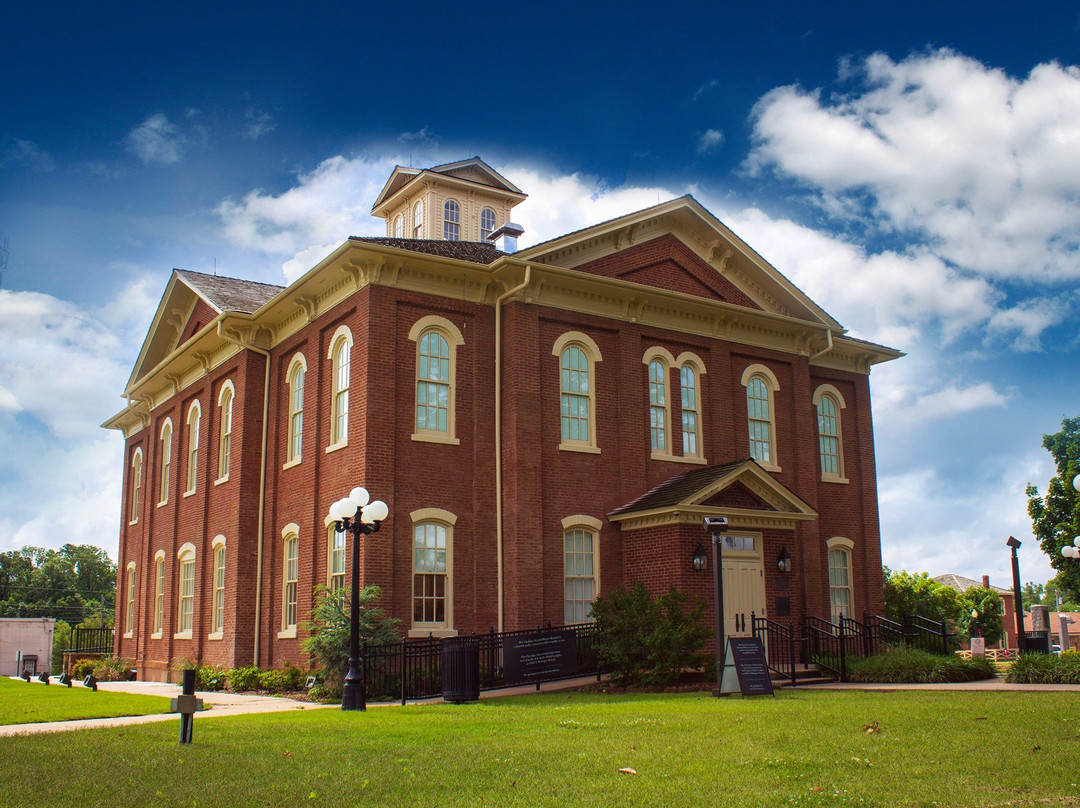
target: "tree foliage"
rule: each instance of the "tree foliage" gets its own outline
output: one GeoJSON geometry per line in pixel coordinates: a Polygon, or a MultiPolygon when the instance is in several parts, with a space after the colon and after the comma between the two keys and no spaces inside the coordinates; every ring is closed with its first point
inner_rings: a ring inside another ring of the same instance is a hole
{"type": "Polygon", "coordinates": [[[957,623],[957,630],[968,637],[982,635],[989,646],[995,644],[1003,637],[1003,615],[1004,607],[1000,592],[986,587],[976,586],[968,589],[961,593],[959,598],[961,606],[957,623]],[[972,611],[977,611],[978,618],[972,616],[972,611]]]}
{"type": "Polygon", "coordinates": [[[1032,520],[1033,532],[1043,550],[1050,558],[1051,566],[1059,572],[1056,578],[1058,586],[1067,599],[1074,602],[1080,601],[1080,561],[1062,557],[1060,549],[1073,543],[1075,537],[1080,534],[1080,496],[1073,486],[1073,480],[1080,471],[1080,417],[1063,419],[1061,432],[1043,436],[1043,447],[1050,451],[1058,473],[1049,480],[1045,496],[1040,496],[1037,487],[1029,483],[1026,490],[1028,498],[1028,513],[1032,520]]]}
{"type": "Polygon", "coordinates": [[[962,604],[958,592],[953,588],[934,580],[925,572],[913,574],[903,570],[895,573],[885,566],[884,571],[884,593],[885,617],[900,622],[914,614],[936,621],[946,620],[954,624],[959,621],[962,604]]]}
{"type": "MultiPolygon", "coordinates": [[[[316,588],[312,619],[303,626],[310,634],[303,642],[303,648],[322,677],[323,684],[332,690],[341,684],[348,671],[350,620],[350,587],[344,587],[334,592],[323,586],[316,588]]],[[[373,645],[396,643],[400,640],[397,626],[400,621],[395,618],[389,618],[377,604],[381,596],[381,588],[370,584],[360,591],[359,635],[361,642],[373,645]]]]}
{"type": "Polygon", "coordinates": [[[66,544],[58,550],[28,546],[17,550],[0,553],[0,617],[52,617],[76,626],[91,617],[98,617],[111,625],[115,602],[117,568],[102,549],[91,545],[66,544]]]}

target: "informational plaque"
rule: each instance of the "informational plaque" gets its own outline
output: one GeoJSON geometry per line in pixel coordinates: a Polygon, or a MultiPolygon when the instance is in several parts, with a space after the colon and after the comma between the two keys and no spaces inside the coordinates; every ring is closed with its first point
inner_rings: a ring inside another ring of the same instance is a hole
{"type": "Polygon", "coordinates": [[[753,637],[734,637],[728,639],[723,673],[720,686],[720,693],[729,693],[740,692],[743,696],[764,695],[773,695],[773,688],[763,646],[759,638],[753,637]]]}
{"type": "Polygon", "coordinates": [[[571,677],[577,674],[578,668],[576,639],[574,631],[550,631],[504,638],[503,643],[503,661],[506,684],[532,683],[546,679],[571,677]]]}

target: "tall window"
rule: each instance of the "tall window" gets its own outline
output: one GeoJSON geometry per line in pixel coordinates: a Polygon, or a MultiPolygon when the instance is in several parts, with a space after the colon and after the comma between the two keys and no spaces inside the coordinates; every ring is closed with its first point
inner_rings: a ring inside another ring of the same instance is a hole
{"type": "Polygon", "coordinates": [[[156,557],[155,568],[155,582],[154,626],[153,634],[158,637],[162,634],[163,628],[165,584],[165,562],[164,553],[159,551],[156,557]]]}
{"type": "Polygon", "coordinates": [[[698,375],[696,369],[691,365],[686,364],[680,368],[680,376],[683,452],[684,456],[701,457],[698,392],[698,375]]]}
{"type": "Polygon", "coordinates": [[[195,581],[195,551],[193,545],[187,543],[178,554],[179,565],[178,586],[178,611],[177,634],[179,638],[190,638],[193,627],[195,581]]]}
{"type": "Polygon", "coordinates": [[[302,456],[303,432],[303,405],[306,368],[306,363],[302,354],[297,354],[293,359],[287,374],[288,394],[288,407],[289,413],[288,420],[286,456],[287,463],[296,463],[300,461],[302,456]]]}
{"type": "Polygon", "coordinates": [[[328,534],[328,588],[335,593],[346,586],[346,542],[347,534],[343,531],[337,531],[334,524],[330,524],[328,534]]]}
{"type": "Polygon", "coordinates": [[[299,576],[299,541],[297,532],[290,532],[284,536],[283,559],[282,620],[282,632],[295,632],[297,621],[298,582],[299,576]]]}
{"type": "Polygon", "coordinates": [[[130,508],[130,523],[135,524],[138,520],[140,505],[142,481],[143,456],[142,449],[137,448],[133,456],[131,467],[131,485],[130,508]]]}
{"type": "Polygon", "coordinates": [[[447,241],[458,241],[460,238],[460,207],[456,201],[452,200],[447,200],[444,205],[444,211],[443,222],[444,226],[443,239],[447,241]]]}
{"type": "Polygon", "coordinates": [[[423,201],[418,201],[413,209],[413,238],[418,239],[423,238],[424,212],[424,205],[423,201]]]}
{"type": "Polygon", "coordinates": [[[408,336],[417,343],[415,422],[414,440],[458,443],[455,433],[455,381],[457,348],[465,342],[459,328],[449,320],[436,316],[427,316],[415,322],[408,336]]]}
{"type": "Polygon", "coordinates": [[[330,358],[332,363],[331,447],[347,443],[348,437],[348,420],[350,373],[350,356],[352,341],[351,332],[344,325],[338,329],[331,344],[330,358]]]}
{"type": "Polygon", "coordinates": [[[579,516],[563,519],[564,535],[564,623],[569,624],[583,623],[592,619],[592,603],[597,594],[598,569],[596,553],[601,522],[593,517],[579,516]]]}
{"type": "Polygon", "coordinates": [[[163,424],[160,437],[161,441],[161,464],[160,481],[159,504],[166,504],[169,496],[172,456],[172,437],[173,429],[171,419],[167,418],[163,424]]]}
{"type": "Polygon", "coordinates": [[[186,493],[195,492],[197,479],[198,454],[201,408],[197,399],[190,406],[187,422],[188,430],[187,482],[186,493]]]}
{"type": "Polygon", "coordinates": [[[853,543],[846,539],[836,537],[827,541],[828,551],[830,604],[833,623],[838,623],[841,615],[851,617],[853,608],[851,570],[851,550],[853,543]]]}
{"type": "Polygon", "coordinates": [[[457,519],[456,515],[441,509],[428,508],[412,512],[414,537],[413,544],[413,613],[412,617],[413,633],[418,634],[441,629],[446,633],[452,629],[452,536],[453,526],[457,519]]]}
{"type": "Polygon", "coordinates": [[[225,607],[225,568],[226,548],[223,535],[214,540],[214,567],[211,629],[212,635],[219,637],[223,634],[225,607]]]}
{"type": "Polygon", "coordinates": [[[480,216],[480,240],[483,241],[487,240],[496,227],[496,215],[493,209],[486,207],[482,209],[480,216]]]}
{"type": "Polygon", "coordinates": [[[561,449],[597,453],[595,427],[595,387],[592,379],[596,363],[602,361],[600,350],[594,341],[584,333],[574,331],[563,334],[555,342],[552,353],[559,358],[560,378],[560,395],[561,449]]]}
{"type": "Polygon", "coordinates": [[[402,214],[398,214],[394,219],[393,226],[393,238],[404,238],[404,217],[402,214]]]}
{"type": "Polygon", "coordinates": [[[125,636],[132,636],[134,631],[135,619],[135,597],[136,569],[134,563],[129,563],[127,570],[127,599],[125,621],[125,636]]]}
{"type": "Polygon", "coordinates": [[[822,385],[816,391],[813,399],[817,412],[820,462],[822,479],[835,482],[845,482],[840,410],[845,407],[844,399],[836,388],[831,385],[822,385]]]}
{"type": "Polygon", "coordinates": [[[780,470],[777,461],[775,437],[775,419],[773,401],[773,392],[779,390],[779,385],[774,374],[763,365],[752,365],[744,371],[742,382],[746,388],[749,441],[749,448],[751,457],[770,470],[780,470]]]}
{"type": "Polygon", "coordinates": [[[233,403],[234,397],[234,388],[231,381],[227,381],[223,387],[219,396],[219,458],[218,481],[224,480],[229,477],[230,465],[233,403]]]}
{"type": "Polygon", "coordinates": [[[652,451],[660,453],[668,453],[668,442],[667,437],[668,431],[667,378],[668,367],[658,359],[654,359],[648,365],[649,385],[650,437],[652,451]]]}

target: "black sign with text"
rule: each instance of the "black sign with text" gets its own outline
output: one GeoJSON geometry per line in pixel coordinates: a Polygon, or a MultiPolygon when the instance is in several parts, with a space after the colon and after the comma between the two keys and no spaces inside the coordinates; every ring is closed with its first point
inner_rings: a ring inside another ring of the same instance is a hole
{"type": "Polygon", "coordinates": [[[506,684],[530,683],[550,678],[558,678],[576,675],[578,668],[576,639],[573,631],[551,631],[519,636],[508,637],[503,640],[503,664],[506,684]]]}
{"type": "MultiPolygon", "coordinates": [[[[753,637],[729,637],[724,668],[724,685],[728,685],[730,673],[734,673],[737,678],[739,692],[744,696],[773,694],[773,687],[763,646],[759,638],[753,637]]],[[[733,687],[728,692],[735,691],[733,687]]]]}

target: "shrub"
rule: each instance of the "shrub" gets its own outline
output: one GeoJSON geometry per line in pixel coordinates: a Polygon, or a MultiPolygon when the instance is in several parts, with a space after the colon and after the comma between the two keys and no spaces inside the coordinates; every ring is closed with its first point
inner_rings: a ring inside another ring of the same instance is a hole
{"type": "Polygon", "coordinates": [[[93,673],[95,667],[99,660],[95,658],[82,658],[75,661],[72,665],[72,678],[80,680],[93,673]]]}
{"type": "Polygon", "coordinates": [[[255,690],[259,688],[259,669],[254,666],[244,666],[231,669],[227,672],[228,684],[229,690],[236,692],[255,690]]]}
{"type": "Polygon", "coordinates": [[[964,659],[958,656],[944,656],[930,653],[916,648],[902,647],[864,659],[848,659],[848,672],[850,680],[860,682],[893,683],[962,682],[996,678],[996,670],[992,662],[984,658],[964,659]]]}
{"type": "Polygon", "coordinates": [[[133,661],[125,657],[108,656],[103,658],[96,660],[92,670],[93,675],[100,681],[127,681],[132,678],[131,673],[133,666],[133,661]]]}
{"type": "Polygon", "coordinates": [[[258,671],[257,676],[258,688],[273,693],[301,690],[306,679],[304,671],[286,662],[284,670],[271,669],[258,671]]]}
{"type": "Polygon", "coordinates": [[[613,683],[620,686],[662,687],[675,683],[684,668],[700,669],[706,661],[702,649],[710,631],[701,623],[706,603],[672,587],[667,594],[654,599],[642,583],[637,582],[630,589],[620,588],[596,599],[592,606],[599,634],[598,645],[600,665],[611,668],[613,683]],[[687,605],[692,602],[693,606],[687,614],[687,605]]]}
{"type": "MultiPolygon", "coordinates": [[[[333,592],[321,586],[316,588],[315,603],[312,612],[312,620],[303,626],[310,633],[303,643],[303,648],[310,656],[311,663],[319,672],[320,680],[326,689],[336,690],[348,672],[350,605],[350,588],[346,587],[333,592]]],[[[381,595],[381,589],[373,584],[362,588],[359,596],[360,610],[359,634],[361,642],[373,645],[397,643],[400,639],[397,629],[399,620],[386,617],[377,603],[381,595]]]]}
{"type": "Polygon", "coordinates": [[[204,691],[219,691],[223,690],[228,680],[228,671],[220,666],[214,665],[204,665],[195,668],[196,674],[196,689],[204,691]]]}
{"type": "Polygon", "coordinates": [[[1010,667],[1006,677],[1006,682],[1029,684],[1080,684],[1080,653],[1070,650],[1059,655],[1028,652],[1020,654],[1010,667]]]}

